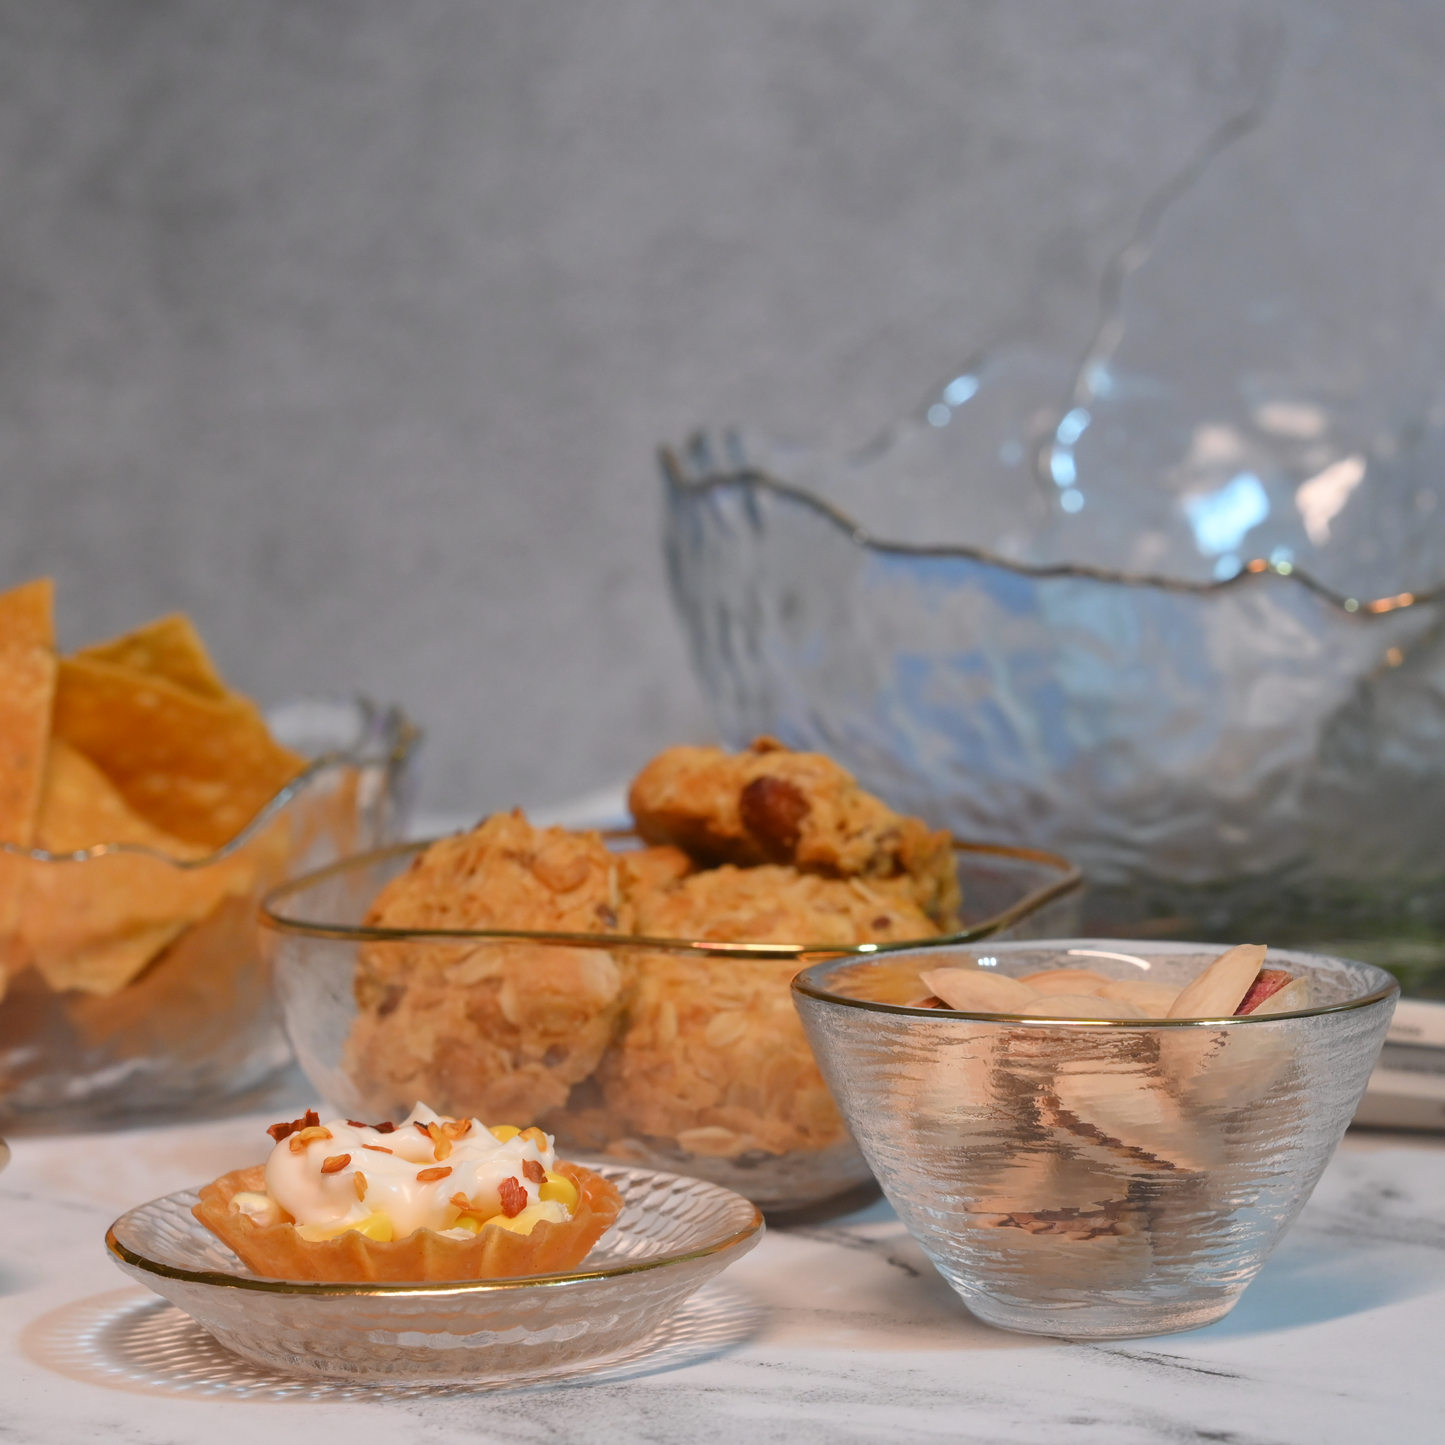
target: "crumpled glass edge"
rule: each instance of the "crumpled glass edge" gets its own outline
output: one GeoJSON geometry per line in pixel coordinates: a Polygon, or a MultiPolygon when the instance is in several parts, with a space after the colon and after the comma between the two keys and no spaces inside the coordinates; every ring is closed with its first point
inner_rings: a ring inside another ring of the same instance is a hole
{"type": "MultiPolygon", "coordinates": [[[[1034,578],[1071,577],[1182,594],[1210,595],[1246,585],[1268,573],[1300,585],[1340,611],[1353,615],[1376,616],[1445,600],[1445,584],[1423,592],[1405,592],[1382,598],[1362,599],[1345,595],[1289,562],[1256,557],[1243,564],[1233,577],[1215,581],[1198,581],[1096,567],[1082,563],[1028,563],[965,544],[926,544],[891,541],[875,536],[840,509],[806,489],[780,480],[753,466],[741,466],[729,472],[691,472],[673,448],[659,447],[658,460],[665,484],[672,494],[698,494],[730,487],[752,488],[773,493],[809,508],[846,535],[861,550],[887,555],[962,558],[1034,578]]],[[[696,457],[711,451],[702,433],[690,438],[686,452],[696,457]]]]}

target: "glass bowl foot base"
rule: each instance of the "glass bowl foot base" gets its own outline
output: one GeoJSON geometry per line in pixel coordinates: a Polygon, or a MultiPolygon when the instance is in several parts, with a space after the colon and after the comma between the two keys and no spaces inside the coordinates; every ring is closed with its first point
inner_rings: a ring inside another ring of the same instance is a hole
{"type": "Polygon", "coordinates": [[[1224,1295],[1212,1293],[1207,1299],[1075,1303],[1066,1301],[1025,1302],[1000,1300],[972,1291],[958,1290],[971,1312],[982,1322],[1011,1331],[1085,1341],[1138,1338],[1199,1329],[1228,1315],[1242,1294],[1242,1289],[1224,1295]]]}

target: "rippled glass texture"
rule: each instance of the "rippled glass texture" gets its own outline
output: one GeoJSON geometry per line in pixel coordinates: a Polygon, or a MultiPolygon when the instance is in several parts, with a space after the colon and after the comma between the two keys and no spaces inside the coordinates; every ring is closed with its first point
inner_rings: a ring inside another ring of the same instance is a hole
{"type": "MultiPolygon", "coordinates": [[[[1230,1311],[1307,1200],[1353,1115],[1385,1036],[1398,990],[1391,976],[1368,965],[1273,949],[1268,965],[1311,977],[1316,1007],[1310,1012],[1194,1022],[1119,1024],[1012,1018],[882,1005],[867,1000],[898,995],[898,978],[947,961],[938,951],[898,954],[878,963],[824,962],[805,969],[794,986],[796,1002],[825,1077],[886,1195],[937,1267],[978,1317],[1008,1329],[1081,1338],[1129,1337],[1195,1328],[1230,1311]]],[[[997,971],[1015,976],[1082,963],[1109,976],[1183,984],[1219,952],[1204,945],[1077,941],[989,945],[997,971]]]]}
{"type": "MultiPolygon", "coordinates": [[[[673,587],[702,680],[730,743],[767,731],[793,746],[825,748],[891,801],[968,835],[1028,842],[1077,857],[1097,885],[1157,888],[1148,909],[1219,936],[1288,887],[1301,915],[1334,909],[1336,938],[1413,912],[1445,930],[1445,858],[1436,827],[1445,794],[1445,208],[1437,161],[1445,135],[1445,10],[1426,0],[1387,0],[1371,6],[1300,2],[1210,6],[1193,55],[1197,132],[1163,173],[1141,178],[1131,235],[1101,270],[1093,321],[1053,340],[961,338],[954,373],[918,379],[921,405],[850,456],[791,448],[745,433],[701,441],[669,467],[667,542],[673,587]]],[[[1020,244],[1049,221],[1021,213],[1020,244]]]]}
{"type": "MultiPolygon", "coordinates": [[[[418,843],[355,858],[288,885],[266,901],[263,934],[296,1057],[322,1098],[349,1118],[403,1118],[420,1099],[443,1113],[481,1117],[489,1123],[542,1124],[569,1155],[598,1155],[713,1180],[769,1209],[786,1210],[823,1201],[868,1179],[868,1171],[823,1084],[790,1000],[789,981],[808,955],[860,951],[782,943],[761,945],[459,930],[441,933],[363,928],[372,898],[426,846],[418,843]]],[[[1062,859],[970,846],[957,854],[969,936],[1043,936],[1077,924],[1077,875],[1062,859]]],[[[613,836],[614,847],[636,846],[635,838],[613,836]]]]}
{"type": "Polygon", "coordinates": [[[695,662],[726,740],[739,747],[761,732],[833,756],[893,805],[955,832],[1054,849],[1078,861],[1098,888],[1155,888],[1169,901],[1156,912],[1240,914],[1299,896],[1301,910],[1434,908],[1445,889],[1438,820],[1445,810],[1445,634],[1440,603],[1353,614],[1292,576],[1265,570],[1220,586],[1196,588],[1018,566],[961,551],[924,552],[872,542],[818,502],[757,476],[670,475],[667,542],[673,587],[695,662]]]}
{"type": "Polygon", "coordinates": [[[400,836],[410,806],[417,732],[397,709],[378,709],[362,699],[294,700],[267,713],[276,738],[313,762],[234,839],[209,857],[182,861],[126,844],[91,849],[85,857],[10,852],[22,889],[33,888],[91,927],[85,941],[100,948],[123,942],[127,899],[157,888],[168,899],[183,886],[217,902],[164,946],[133,980],[111,993],[51,988],[37,968],[27,967],[12,976],[0,1002],[0,1126],[12,1134],[120,1125],[203,1114],[264,1084],[291,1057],[272,994],[269,968],[258,945],[255,917],[259,899],[284,878],[400,836]],[[103,921],[113,914],[115,937],[103,932],[103,921]]]}
{"type": "Polygon", "coordinates": [[[406,1285],[289,1283],[255,1276],[189,1213],[198,1195],[189,1190],[153,1201],[119,1218],[106,1237],[112,1258],[125,1274],[184,1309],[221,1343],[250,1362],[292,1375],[383,1384],[526,1383],[606,1364],[660,1329],[691,1294],[758,1243],[764,1226],[756,1208],[736,1194],[705,1182],[613,1165],[601,1169],[623,1194],[624,1208],[617,1222],[574,1273],[514,1280],[406,1285]]]}

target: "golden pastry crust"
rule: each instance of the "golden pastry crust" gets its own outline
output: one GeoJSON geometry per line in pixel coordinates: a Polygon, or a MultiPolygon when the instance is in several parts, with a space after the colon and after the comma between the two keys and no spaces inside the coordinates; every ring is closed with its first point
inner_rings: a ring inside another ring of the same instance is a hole
{"type": "Polygon", "coordinates": [[[568,1272],[577,1267],[620,1212],[623,1200],[613,1184],[578,1164],[558,1163],[557,1169],[578,1187],[579,1201],[567,1223],[539,1221],[526,1236],[498,1228],[484,1228],[469,1240],[451,1239],[429,1229],[417,1230],[403,1239],[381,1243],[352,1230],[332,1240],[307,1241],[290,1222],[262,1226],[229,1205],[239,1191],[264,1192],[265,1165],[231,1172],[203,1188],[191,1213],[231,1248],[253,1272],[264,1277],[294,1281],[371,1282],[433,1282],[512,1278],[568,1272]]]}
{"type": "Polygon", "coordinates": [[[745,869],[727,865],[686,876],[668,886],[641,893],[632,901],[636,932],[650,937],[740,941],[845,945],[933,937],[939,929],[915,902],[908,879],[840,879],[800,873],[790,867],[769,864],[745,869]]]}
{"type": "Polygon", "coordinates": [[[822,754],[795,752],[769,738],[759,738],[745,751],[733,755],[715,747],[676,747],[659,754],[636,776],[628,798],[640,834],[649,842],[675,844],[706,865],[791,864],[803,872],[835,877],[875,879],[907,878],[918,905],[945,931],[956,927],[960,900],[951,842],[946,831],[930,829],[919,819],[902,816],[861,788],[843,768],[822,754]]]}

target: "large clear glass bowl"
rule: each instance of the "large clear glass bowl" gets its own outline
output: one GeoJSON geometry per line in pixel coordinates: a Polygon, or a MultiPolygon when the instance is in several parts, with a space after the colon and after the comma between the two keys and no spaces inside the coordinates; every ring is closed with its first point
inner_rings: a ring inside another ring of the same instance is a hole
{"type": "Polygon", "coordinates": [[[892,806],[959,833],[1051,848],[1078,860],[1090,879],[1089,918],[1123,926],[1154,918],[1221,939],[1256,931],[1267,918],[1271,937],[1353,937],[1445,931],[1445,860],[1437,823],[1445,804],[1445,606],[1438,602],[1375,612],[1351,611],[1293,575],[1263,569],[1217,585],[1128,578],[1075,567],[1034,567],[956,547],[915,548],[879,542],[817,499],[755,472],[708,474],[701,464],[668,469],[668,545],[674,596],[724,740],[738,747],[760,732],[834,757],[892,806]]]}
{"type": "MultiPolygon", "coordinates": [[[[1370,5],[1187,2],[1170,8],[1188,42],[1150,59],[1177,80],[1139,98],[1138,122],[1161,146],[1136,164],[1130,224],[1095,223],[1097,305],[1049,328],[954,338],[956,369],[921,360],[917,407],[853,452],[786,446],[749,433],[712,435],[666,457],[667,545],[673,592],[722,735],[737,747],[759,732],[830,753],[891,804],[959,833],[1053,848],[1077,860],[1091,879],[1091,928],[1166,920],[1169,937],[1249,937],[1267,917],[1272,938],[1432,940],[1445,958],[1445,520],[1445,188],[1429,183],[1445,132],[1445,10],[1431,0],[1386,0],[1370,5]]],[[[1040,201],[1015,216],[1020,248],[1079,225],[1040,201]]],[[[919,337],[919,357],[937,358],[948,339],[919,337]]]]}
{"type": "MultiPolygon", "coordinates": [[[[1130,1337],[1191,1329],[1230,1311],[1307,1200],[1355,1112],[1387,1030],[1399,989],[1393,978],[1372,965],[1271,949],[1268,964],[1311,979],[1315,1007],[1280,1015],[1133,1023],[972,1014],[907,1006],[926,992],[918,971],[949,964],[949,952],[928,949],[877,961],[822,961],[800,972],[792,987],[809,1041],[849,1127],[893,1206],[948,1282],[980,1319],[1016,1331],[1084,1338],[1130,1337]]],[[[1183,986],[1220,952],[1206,944],[1073,940],[989,944],[986,957],[998,972],[1016,976],[1063,966],[1183,986]]]]}
{"type": "MultiPolygon", "coordinates": [[[[369,928],[362,923],[378,890],[409,867],[426,844],[409,844],[345,861],[277,889],[262,907],[263,932],[290,1036],[302,1068],[329,1106],[350,1117],[403,1117],[419,1099],[444,1113],[478,1116],[492,1123],[542,1124],[569,1155],[598,1155],[713,1180],[774,1211],[815,1204],[867,1180],[868,1172],[819,1075],[789,996],[789,982],[803,961],[823,953],[868,956],[880,948],[763,944],[474,930],[428,931],[369,928]],[[363,1007],[357,996],[377,973],[406,981],[363,1007]]],[[[961,844],[956,851],[967,924],[959,939],[1052,932],[1077,913],[1079,873],[1063,859],[1028,850],[961,844]]],[[[611,847],[636,846],[630,835],[613,834],[611,847]]]]}
{"type": "Polygon", "coordinates": [[[207,857],[179,860],[137,845],[107,844],[67,856],[2,846],[21,873],[19,884],[77,920],[75,947],[97,949],[125,941],[127,899],[176,894],[176,880],[213,903],[159,951],[133,980],[112,994],[51,988],[36,966],[18,968],[0,1000],[0,1126],[10,1133],[114,1127],[165,1118],[202,1116],[224,1104],[236,1107],[290,1061],[290,1053],[272,996],[269,968],[258,946],[255,918],[258,900],[281,880],[401,835],[412,798],[418,732],[397,708],[380,708],[360,698],[298,699],[268,711],[268,722],[279,741],[312,761],[236,837],[207,857]]]}

